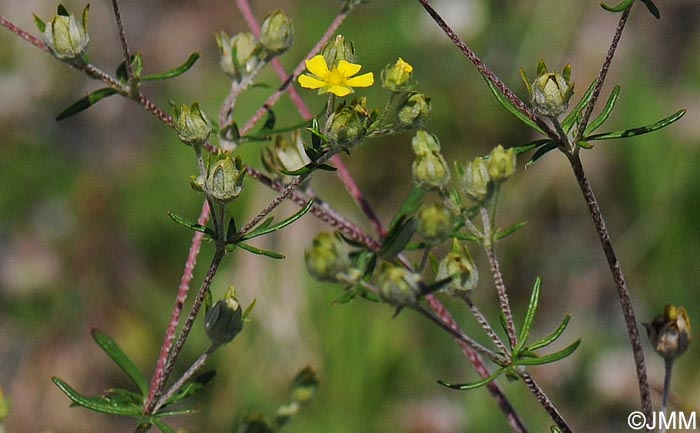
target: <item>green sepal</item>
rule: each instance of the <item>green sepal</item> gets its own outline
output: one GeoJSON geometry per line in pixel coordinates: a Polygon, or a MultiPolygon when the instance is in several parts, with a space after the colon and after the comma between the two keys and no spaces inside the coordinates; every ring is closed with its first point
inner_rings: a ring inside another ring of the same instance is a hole
{"type": "Polygon", "coordinates": [[[313,200],[310,200],[303,208],[294,214],[278,223],[274,225],[271,225],[273,219],[269,218],[261,226],[244,235],[241,240],[247,240],[273,232],[280,230],[295,222],[308,213],[314,204],[313,200]]]}
{"type": "Polygon", "coordinates": [[[514,347],[514,343],[516,343],[511,340],[511,335],[508,329],[507,321],[505,313],[502,311],[500,311],[499,316],[499,323],[502,329],[508,340],[510,348],[514,347]]]}
{"type": "Polygon", "coordinates": [[[450,237],[452,237],[459,240],[473,242],[481,242],[481,239],[477,236],[472,234],[460,233],[455,233],[450,237]]]}
{"type": "Polygon", "coordinates": [[[45,31],[46,25],[44,21],[39,18],[36,14],[33,14],[34,21],[38,29],[41,33],[44,33],[45,31]]]}
{"type": "Polygon", "coordinates": [[[670,125],[684,116],[687,110],[683,109],[671,115],[652,124],[640,127],[619,131],[597,134],[585,137],[583,139],[589,141],[594,140],[600,140],[632,137],[652,132],[670,125]]]}
{"type": "Polygon", "coordinates": [[[576,143],[576,146],[588,150],[592,149],[594,146],[591,144],[585,141],[581,140],[576,143]]]}
{"type": "Polygon", "coordinates": [[[653,0],[642,0],[642,1],[646,6],[650,13],[658,19],[660,19],[660,14],[659,10],[656,5],[651,1],[653,0]]]}
{"type": "Polygon", "coordinates": [[[216,371],[209,371],[199,375],[195,378],[188,382],[169,399],[166,401],[165,406],[178,402],[195,394],[201,390],[213,379],[216,374],[216,371]]]}
{"type": "Polygon", "coordinates": [[[502,94],[500,90],[495,87],[489,80],[484,77],[485,80],[491,91],[494,95],[498,101],[503,107],[517,118],[530,127],[540,133],[544,135],[544,131],[531,119],[523,114],[515,105],[502,94]]]}
{"type": "Polygon", "coordinates": [[[587,136],[593,132],[603,124],[607,120],[611,113],[618,98],[618,96],[621,88],[618,84],[613,90],[610,95],[602,111],[585,129],[584,136],[587,136]]]}
{"type": "Polygon", "coordinates": [[[405,216],[401,216],[390,228],[382,246],[379,250],[378,253],[380,257],[386,260],[390,260],[401,252],[409,242],[415,232],[417,224],[416,218],[405,216]]]}
{"type": "Polygon", "coordinates": [[[161,420],[158,418],[154,418],[150,421],[163,433],[176,433],[178,432],[174,429],[170,427],[161,420]]]}
{"type": "Polygon", "coordinates": [[[200,57],[200,53],[192,53],[189,57],[183,64],[176,68],[165,72],[148,75],[141,78],[142,81],[149,81],[162,80],[174,78],[183,74],[189,70],[195,63],[200,57]]]}
{"type": "Polygon", "coordinates": [[[216,238],[216,233],[212,229],[197,223],[191,221],[187,219],[177,215],[171,212],[168,212],[169,217],[174,221],[179,224],[192,230],[197,231],[203,233],[207,235],[213,239],[216,238]]]}
{"type": "Polygon", "coordinates": [[[538,77],[548,73],[548,69],[544,60],[545,59],[540,59],[538,62],[537,68],[537,72],[536,72],[538,77]]]}
{"type": "Polygon", "coordinates": [[[573,353],[577,349],[581,342],[580,338],[573,343],[565,348],[561,350],[548,355],[532,357],[525,357],[514,360],[513,365],[540,365],[555,362],[567,357],[573,353]]]}
{"type": "Polygon", "coordinates": [[[520,146],[513,147],[514,153],[515,151],[516,156],[530,151],[534,149],[538,148],[548,143],[552,143],[550,139],[538,139],[520,146]]]}
{"type": "Polygon", "coordinates": [[[520,333],[518,337],[518,342],[515,348],[513,348],[513,353],[516,354],[525,346],[531,328],[534,321],[539,301],[541,290],[542,279],[538,276],[536,279],[531,295],[526,313],[520,333]]]}
{"type": "Polygon", "coordinates": [[[567,314],[560,325],[553,333],[546,337],[534,343],[527,345],[527,350],[534,351],[549,345],[558,339],[562,334],[566,328],[570,320],[571,316],[570,314],[567,314]]]}
{"type": "Polygon", "coordinates": [[[57,8],[57,15],[68,17],[70,16],[70,14],[64,6],[63,4],[59,4],[57,8]]]}
{"type": "Polygon", "coordinates": [[[475,382],[470,383],[456,384],[451,384],[441,380],[436,381],[441,385],[451,389],[460,390],[470,390],[478,388],[488,384],[500,376],[504,372],[506,368],[502,367],[497,370],[493,373],[487,377],[475,382]]]}
{"type": "Polygon", "coordinates": [[[232,216],[229,220],[228,226],[226,231],[227,235],[227,241],[230,241],[235,238],[235,237],[237,233],[237,229],[235,220],[232,216]]]}
{"type": "Polygon", "coordinates": [[[136,385],[143,396],[146,397],[149,391],[147,382],[145,378],[139,370],[136,365],[119,347],[113,339],[106,334],[96,329],[92,329],[92,334],[93,338],[98,345],[127,375],[136,385]]]}
{"type": "Polygon", "coordinates": [[[65,109],[56,117],[56,121],[59,121],[83,111],[105,98],[118,93],[114,88],[103,88],[90,93],[65,109]]]}
{"type": "MultiPolygon", "coordinates": [[[[134,76],[137,79],[142,79],[140,78],[143,68],[143,62],[141,53],[137,53],[131,57],[131,65],[134,76]]],[[[119,81],[123,83],[128,82],[128,76],[126,68],[126,61],[122,61],[118,67],[116,71],[116,76],[119,81]]]]}
{"type": "Polygon", "coordinates": [[[402,203],[397,213],[393,218],[390,224],[390,227],[395,225],[398,221],[400,219],[408,215],[415,213],[420,207],[422,200],[426,193],[422,188],[414,187],[410,192],[406,199],[402,203]]]}
{"type": "Polygon", "coordinates": [[[235,244],[237,246],[247,251],[257,255],[261,255],[266,256],[273,259],[285,259],[285,256],[279,253],[267,250],[261,249],[245,243],[240,242],[235,244]]]}
{"type": "Polygon", "coordinates": [[[273,130],[276,123],[276,116],[273,110],[265,105],[265,107],[267,114],[265,121],[261,128],[258,130],[257,134],[262,135],[269,135],[272,130],[273,130]]]}
{"type": "Polygon", "coordinates": [[[73,405],[80,406],[95,412],[117,415],[134,417],[138,417],[142,415],[143,409],[143,405],[122,405],[106,397],[87,397],[83,396],[58,377],[51,377],[54,383],[73,403],[73,405]]]}
{"type": "Polygon", "coordinates": [[[516,223],[502,230],[498,229],[495,234],[495,238],[496,240],[500,240],[514,233],[527,224],[526,220],[521,222],[517,223],[516,223]]]}
{"type": "Polygon", "coordinates": [[[526,164],[526,168],[533,164],[535,162],[547,153],[558,148],[557,144],[549,140],[548,143],[542,146],[537,150],[526,164]]]}
{"type": "Polygon", "coordinates": [[[421,287],[420,296],[425,296],[433,293],[439,290],[452,281],[454,277],[449,277],[436,281],[431,284],[421,287]]]}
{"type": "Polygon", "coordinates": [[[589,86],[584,94],[576,105],[567,115],[561,123],[562,127],[567,133],[575,123],[577,119],[580,115],[583,110],[588,104],[592,98],[595,87],[598,81],[596,78],[589,86]]]}

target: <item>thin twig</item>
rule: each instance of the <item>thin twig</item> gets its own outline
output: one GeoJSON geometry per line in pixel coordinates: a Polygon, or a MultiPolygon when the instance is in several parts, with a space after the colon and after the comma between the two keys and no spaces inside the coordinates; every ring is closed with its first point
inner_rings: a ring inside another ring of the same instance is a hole
{"type": "MultiPolygon", "coordinates": [[[[665,416],[667,412],[668,398],[669,400],[671,382],[673,363],[674,365],[674,359],[665,359],[665,369],[663,390],[662,399],[662,403],[661,410],[664,416],[665,416]]],[[[663,423],[659,433],[665,433],[666,429],[665,423],[663,423]]]]}
{"type": "Polygon", "coordinates": [[[0,24],[8,29],[17,35],[21,38],[30,43],[38,48],[47,52],[51,52],[44,42],[41,38],[36,37],[31,34],[20,28],[3,16],[0,16],[0,24]]]}
{"type": "Polygon", "coordinates": [[[130,52],[125,33],[120,11],[119,8],[119,4],[118,0],[112,0],[113,9],[118,31],[120,42],[122,48],[127,76],[130,82],[134,79],[134,74],[133,69],[131,63],[131,57],[130,52]]]}
{"type": "Polygon", "coordinates": [[[469,298],[468,296],[465,296],[464,299],[471,311],[473,315],[478,322],[481,326],[484,331],[501,353],[505,356],[510,358],[510,354],[505,345],[488,321],[483,314],[469,298]]]}
{"type": "Polygon", "coordinates": [[[523,380],[523,381],[535,396],[539,402],[544,408],[563,433],[573,433],[573,431],[544,392],[530,375],[525,371],[518,373],[523,380]]]}
{"type": "Polygon", "coordinates": [[[570,155],[569,160],[574,173],[587,205],[614,280],[620,304],[623,314],[633,353],[638,380],[642,409],[647,419],[651,419],[652,413],[652,404],[644,357],[640,335],[629,291],[624,275],[610,239],[609,233],[596,198],[585,174],[579,155],[570,155]]]}

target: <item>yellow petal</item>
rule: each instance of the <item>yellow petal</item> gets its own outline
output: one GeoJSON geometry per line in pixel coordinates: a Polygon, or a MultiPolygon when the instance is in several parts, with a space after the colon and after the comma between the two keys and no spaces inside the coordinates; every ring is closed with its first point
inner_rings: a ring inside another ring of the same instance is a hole
{"type": "Polygon", "coordinates": [[[305,88],[313,89],[317,89],[322,87],[326,85],[325,82],[316,78],[303,74],[298,77],[298,81],[301,86],[305,88]]]}
{"type": "Polygon", "coordinates": [[[361,65],[357,64],[350,63],[344,60],[340,60],[337,67],[337,70],[342,73],[345,77],[349,77],[358,73],[361,69],[361,65]]]}
{"type": "Polygon", "coordinates": [[[328,74],[329,70],[324,57],[321,55],[317,55],[312,58],[306,61],[305,63],[308,70],[309,71],[318,77],[321,78],[325,77],[326,74],[328,74]]]}
{"type": "Polygon", "coordinates": [[[346,80],[345,84],[349,86],[356,87],[367,87],[372,86],[374,82],[373,73],[370,72],[365,74],[355,77],[346,80]]]}
{"type": "Polygon", "coordinates": [[[337,85],[332,85],[334,86],[329,87],[327,91],[341,97],[347,96],[348,94],[353,93],[353,91],[350,87],[337,85]]]}

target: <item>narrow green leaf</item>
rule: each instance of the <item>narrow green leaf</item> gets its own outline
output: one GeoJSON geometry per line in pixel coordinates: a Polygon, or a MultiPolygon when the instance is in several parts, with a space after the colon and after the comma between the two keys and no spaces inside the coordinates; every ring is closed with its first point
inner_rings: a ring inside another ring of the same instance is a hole
{"type": "Polygon", "coordinates": [[[286,257],[283,255],[275,252],[262,249],[253,246],[248,244],[242,243],[238,243],[234,244],[241,248],[247,251],[257,255],[261,255],[269,257],[275,259],[283,259],[286,257]]]}
{"type": "Polygon", "coordinates": [[[559,338],[566,328],[570,320],[571,316],[570,314],[567,314],[560,325],[553,333],[546,337],[534,343],[527,346],[527,350],[534,351],[547,346],[554,342],[559,338]]]}
{"type": "Polygon", "coordinates": [[[67,10],[63,5],[64,4],[59,4],[57,8],[57,15],[68,17],[70,16],[69,12],[67,10]]]}
{"type": "Polygon", "coordinates": [[[154,415],[153,419],[173,416],[186,415],[190,415],[195,413],[198,411],[195,409],[180,409],[176,410],[171,410],[161,411],[155,415],[154,415]]]}
{"type": "Polygon", "coordinates": [[[287,170],[283,168],[280,168],[280,172],[281,172],[286,175],[291,176],[299,176],[307,174],[312,171],[313,163],[310,163],[298,169],[294,170],[287,170]]]}
{"type": "Polygon", "coordinates": [[[593,148],[593,145],[585,141],[581,140],[576,143],[577,146],[582,148],[585,149],[589,150],[593,148]]]}
{"type": "Polygon", "coordinates": [[[188,382],[176,393],[166,402],[166,406],[180,401],[195,394],[203,389],[214,377],[216,375],[216,371],[209,371],[199,375],[194,379],[192,381],[188,382]]]}
{"type": "Polygon", "coordinates": [[[652,1],[653,0],[642,0],[643,2],[647,7],[650,13],[658,19],[660,19],[660,13],[657,7],[652,1]]]}
{"type": "Polygon", "coordinates": [[[451,236],[456,239],[460,240],[472,242],[480,242],[481,240],[480,238],[476,236],[471,234],[461,233],[455,233],[451,236]]]}
{"type": "Polygon", "coordinates": [[[136,405],[142,407],[144,403],[146,396],[135,392],[123,389],[117,388],[106,390],[105,396],[111,401],[116,402],[120,405],[136,405]]]}
{"type": "Polygon", "coordinates": [[[514,361],[514,365],[540,365],[555,362],[560,360],[570,355],[577,349],[581,342],[580,338],[570,345],[563,349],[554,353],[547,355],[531,358],[521,358],[514,361]]]}
{"type": "Polygon", "coordinates": [[[410,192],[408,196],[402,203],[397,213],[393,218],[389,226],[392,227],[402,218],[408,215],[415,213],[420,207],[422,200],[425,195],[425,191],[418,187],[414,187],[410,192]]]}
{"type": "Polygon", "coordinates": [[[275,135],[308,127],[311,125],[311,120],[308,120],[292,125],[275,129],[272,129],[265,131],[265,135],[245,135],[241,137],[243,140],[260,141],[268,141],[270,136],[271,135],[275,135]]]}
{"type": "Polygon", "coordinates": [[[527,223],[528,222],[524,221],[522,222],[516,223],[507,228],[503,230],[498,230],[495,235],[495,239],[498,240],[502,239],[514,233],[527,224],[527,223]]]}
{"type": "Polygon", "coordinates": [[[276,121],[276,116],[273,110],[269,107],[265,106],[267,113],[266,119],[264,123],[258,132],[258,134],[264,135],[268,135],[274,128],[276,121]]]}
{"type": "Polygon", "coordinates": [[[595,87],[598,81],[596,78],[589,86],[586,91],[582,97],[573,109],[567,115],[564,119],[561,124],[563,129],[568,132],[575,123],[577,118],[586,106],[590,101],[592,97],[595,87]]]}
{"type": "Polygon", "coordinates": [[[179,224],[192,230],[204,233],[213,238],[215,238],[215,232],[211,229],[189,220],[185,218],[179,216],[171,212],[168,212],[169,217],[174,221],[179,224]]]}
{"type": "Polygon", "coordinates": [[[135,417],[142,416],[143,406],[124,406],[116,404],[105,397],[87,397],[83,396],[76,391],[65,382],[56,376],[51,379],[61,391],[66,394],[73,404],[97,412],[116,415],[135,417]]]}
{"type": "Polygon", "coordinates": [[[44,21],[40,19],[37,15],[33,14],[34,20],[35,23],[38,29],[42,34],[43,32],[44,34],[46,25],[44,21]]]}
{"type": "Polygon", "coordinates": [[[417,221],[414,217],[407,217],[405,216],[400,218],[395,225],[391,227],[383,244],[378,253],[383,258],[386,260],[390,260],[401,252],[410,241],[416,229],[417,221]]]}
{"type": "MultiPolygon", "coordinates": [[[[294,214],[280,222],[274,225],[261,226],[245,235],[241,240],[248,240],[260,236],[283,229],[284,228],[295,222],[309,212],[313,205],[313,200],[310,200],[303,208],[294,214]]],[[[271,224],[271,218],[270,221],[271,224]]]]}
{"type": "Polygon", "coordinates": [[[470,383],[456,384],[451,384],[441,380],[436,381],[441,385],[452,389],[459,390],[469,390],[478,388],[482,386],[486,385],[494,380],[501,375],[505,368],[500,368],[489,376],[478,381],[470,383]]]}
{"type": "Polygon", "coordinates": [[[552,142],[551,140],[547,139],[539,139],[520,146],[513,147],[515,154],[518,155],[528,152],[534,149],[552,142]]]}
{"type": "Polygon", "coordinates": [[[618,84],[613,90],[610,95],[602,111],[585,129],[584,136],[588,136],[603,124],[607,120],[613,109],[618,97],[621,88],[618,84]]]}
{"type": "Polygon", "coordinates": [[[98,345],[127,375],[137,386],[139,390],[145,398],[148,394],[148,384],[145,378],[139,370],[136,365],[119,347],[113,339],[106,334],[96,329],[92,329],[92,334],[93,338],[98,345]]]}
{"type": "Polygon", "coordinates": [[[55,119],[59,121],[76,114],[89,108],[101,100],[117,93],[116,89],[108,88],[104,88],[90,93],[63,110],[55,119]]]}
{"type": "Polygon", "coordinates": [[[163,80],[173,78],[183,74],[189,70],[195,63],[200,57],[200,53],[192,53],[189,57],[182,65],[176,68],[169,71],[155,74],[148,75],[141,78],[144,81],[148,81],[163,80]]]}
{"type": "Polygon", "coordinates": [[[557,144],[549,140],[549,143],[542,146],[537,150],[526,164],[526,168],[531,165],[543,156],[549,152],[558,148],[557,144]]]}
{"type": "Polygon", "coordinates": [[[598,140],[622,138],[626,138],[641,135],[652,132],[670,125],[684,116],[687,110],[683,109],[671,115],[652,124],[640,127],[619,131],[597,134],[585,137],[584,139],[589,141],[592,140],[598,140]]]}
{"type": "Polygon", "coordinates": [[[609,6],[604,3],[601,3],[600,6],[604,9],[611,12],[619,12],[624,11],[624,10],[629,8],[633,4],[634,0],[622,0],[618,5],[614,6],[609,6]]]}
{"type": "Polygon", "coordinates": [[[535,281],[526,313],[518,340],[517,347],[513,350],[515,354],[520,351],[524,345],[529,335],[530,330],[534,320],[539,302],[542,281],[541,277],[538,276],[535,281]]]}
{"type": "Polygon", "coordinates": [[[510,347],[513,348],[515,342],[512,341],[510,336],[511,336],[510,332],[508,331],[508,327],[506,317],[504,312],[500,310],[499,317],[499,322],[503,331],[506,336],[508,340],[509,344],[510,347]]]}
{"type": "Polygon", "coordinates": [[[499,91],[488,79],[484,78],[491,91],[494,95],[500,104],[508,111],[524,123],[538,132],[544,135],[544,132],[535,122],[518,110],[518,108],[499,91]]]}
{"type": "Polygon", "coordinates": [[[151,421],[162,433],[178,433],[174,429],[170,427],[161,420],[158,418],[152,418],[151,421]]]}

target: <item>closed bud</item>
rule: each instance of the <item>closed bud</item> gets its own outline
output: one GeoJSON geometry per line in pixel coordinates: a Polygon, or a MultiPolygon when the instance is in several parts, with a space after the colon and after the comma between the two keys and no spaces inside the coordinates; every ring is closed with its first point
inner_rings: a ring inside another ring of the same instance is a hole
{"type": "Polygon", "coordinates": [[[489,175],[492,181],[497,182],[504,181],[511,177],[514,174],[517,162],[515,152],[513,148],[505,150],[502,145],[498,145],[490,152],[487,165],[489,175]]]}
{"type": "Polygon", "coordinates": [[[490,175],[486,163],[482,157],[478,157],[468,163],[465,172],[463,179],[463,185],[466,195],[472,200],[476,202],[480,202],[487,198],[489,191],[490,175]]]}
{"type": "Polygon", "coordinates": [[[453,221],[452,215],[447,207],[443,204],[438,202],[422,207],[417,214],[417,222],[416,231],[430,243],[438,243],[446,239],[452,231],[453,221]]]}
{"type": "Polygon", "coordinates": [[[223,71],[228,75],[239,80],[251,72],[258,64],[260,60],[257,54],[260,45],[254,35],[248,32],[242,32],[237,34],[230,38],[225,32],[222,31],[216,34],[216,40],[221,54],[220,65],[223,71]]]}
{"type": "Polygon", "coordinates": [[[416,303],[421,290],[421,280],[419,275],[399,266],[387,265],[381,272],[378,277],[377,283],[380,292],[380,296],[386,301],[398,306],[408,306],[416,303]]]}
{"type": "Polygon", "coordinates": [[[431,100],[422,93],[418,92],[412,92],[407,94],[404,100],[399,107],[397,114],[398,125],[405,129],[413,129],[423,126],[429,117],[431,110],[431,100]]]}
{"type": "Polygon", "coordinates": [[[357,62],[354,45],[351,41],[346,41],[342,35],[337,35],[334,39],[326,43],[322,49],[321,53],[326,61],[327,67],[331,70],[335,69],[340,61],[343,60],[353,64],[357,62]]]}
{"type": "Polygon", "coordinates": [[[82,23],[79,24],[73,15],[68,13],[63,5],[59,5],[57,14],[52,20],[45,24],[37,18],[37,23],[42,31],[42,36],[47,46],[55,57],[62,60],[73,60],[82,57],[86,51],[89,41],[89,36],[87,30],[87,26],[89,5],[84,8],[82,16],[82,23]]]}
{"type": "Polygon", "coordinates": [[[369,121],[369,115],[366,110],[363,103],[357,103],[340,109],[332,113],[328,118],[325,125],[325,134],[329,139],[332,147],[346,149],[357,143],[365,137],[369,121]]]}
{"type": "Polygon", "coordinates": [[[430,190],[435,189],[439,189],[446,185],[450,179],[450,172],[446,162],[440,151],[440,145],[436,137],[423,130],[418,130],[412,141],[412,146],[415,153],[416,157],[412,165],[412,171],[414,183],[421,188],[430,190]]]}
{"type": "Polygon", "coordinates": [[[223,299],[218,301],[206,314],[205,319],[205,330],[207,335],[214,344],[225,344],[233,340],[239,334],[242,329],[244,320],[243,316],[243,312],[236,297],[235,287],[230,286],[223,299]]]}
{"type": "Polygon", "coordinates": [[[211,123],[206,115],[200,108],[196,102],[190,106],[185,104],[178,106],[173,104],[174,116],[173,123],[179,139],[186,144],[197,147],[205,143],[212,130],[211,123]]]}
{"type": "Polygon", "coordinates": [[[655,317],[651,324],[644,324],[649,338],[654,348],[665,360],[670,361],[682,355],[687,349],[691,340],[691,329],[690,320],[684,307],[680,306],[678,307],[669,304],[665,306],[664,313],[655,317]]]}
{"type": "Polygon", "coordinates": [[[465,296],[470,294],[476,286],[478,281],[478,272],[473,262],[466,246],[462,247],[458,240],[454,239],[451,251],[440,261],[436,278],[438,280],[442,280],[451,277],[451,281],[444,286],[440,291],[453,295],[465,296]]]}
{"type": "Polygon", "coordinates": [[[306,367],[300,371],[293,381],[291,388],[291,399],[295,402],[301,404],[307,403],[315,397],[318,391],[319,385],[319,380],[316,371],[310,367],[306,367]]]}
{"type": "Polygon", "coordinates": [[[205,191],[214,199],[222,203],[230,202],[239,196],[242,190],[243,180],[247,171],[238,157],[235,160],[231,159],[230,155],[226,154],[223,158],[218,160],[209,168],[207,179],[205,185],[205,191]]]}
{"type": "Polygon", "coordinates": [[[264,165],[269,170],[275,172],[283,170],[289,172],[293,172],[302,168],[312,162],[304,150],[304,143],[301,135],[297,130],[287,138],[281,135],[276,135],[272,148],[267,148],[263,158],[264,165]]]}
{"type": "Polygon", "coordinates": [[[391,91],[396,92],[404,90],[407,88],[412,75],[413,67],[408,63],[399,57],[399,58],[395,64],[387,66],[382,72],[382,83],[383,87],[391,91]]]}
{"type": "Polygon", "coordinates": [[[570,64],[566,66],[562,74],[549,72],[544,62],[540,61],[538,65],[538,78],[531,83],[528,87],[530,94],[531,105],[535,112],[543,116],[551,117],[555,117],[563,113],[567,108],[574,91],[574,83],[570,82],[571,70],[570,64]]]}
{"type": "Polygon", "coordinates": [[[313,278],[322,281],[332,281],[334,282],[345,279],[344,277],[350,269],[351,263],[348,251],[345,244],[334,233],[326,232],[321,232],[313,239],[311,247],[305,251],[305,261],[307,269],[313,278]]]}
{"type": "Polygon", "coordinates": [[[263,21],[261,27],[260,42],[267,52],[273,55],[279,55],[286,51],[293,44],[293,28],[291,19],[283,12],[278,10],[268,15],[263,21]]]}

